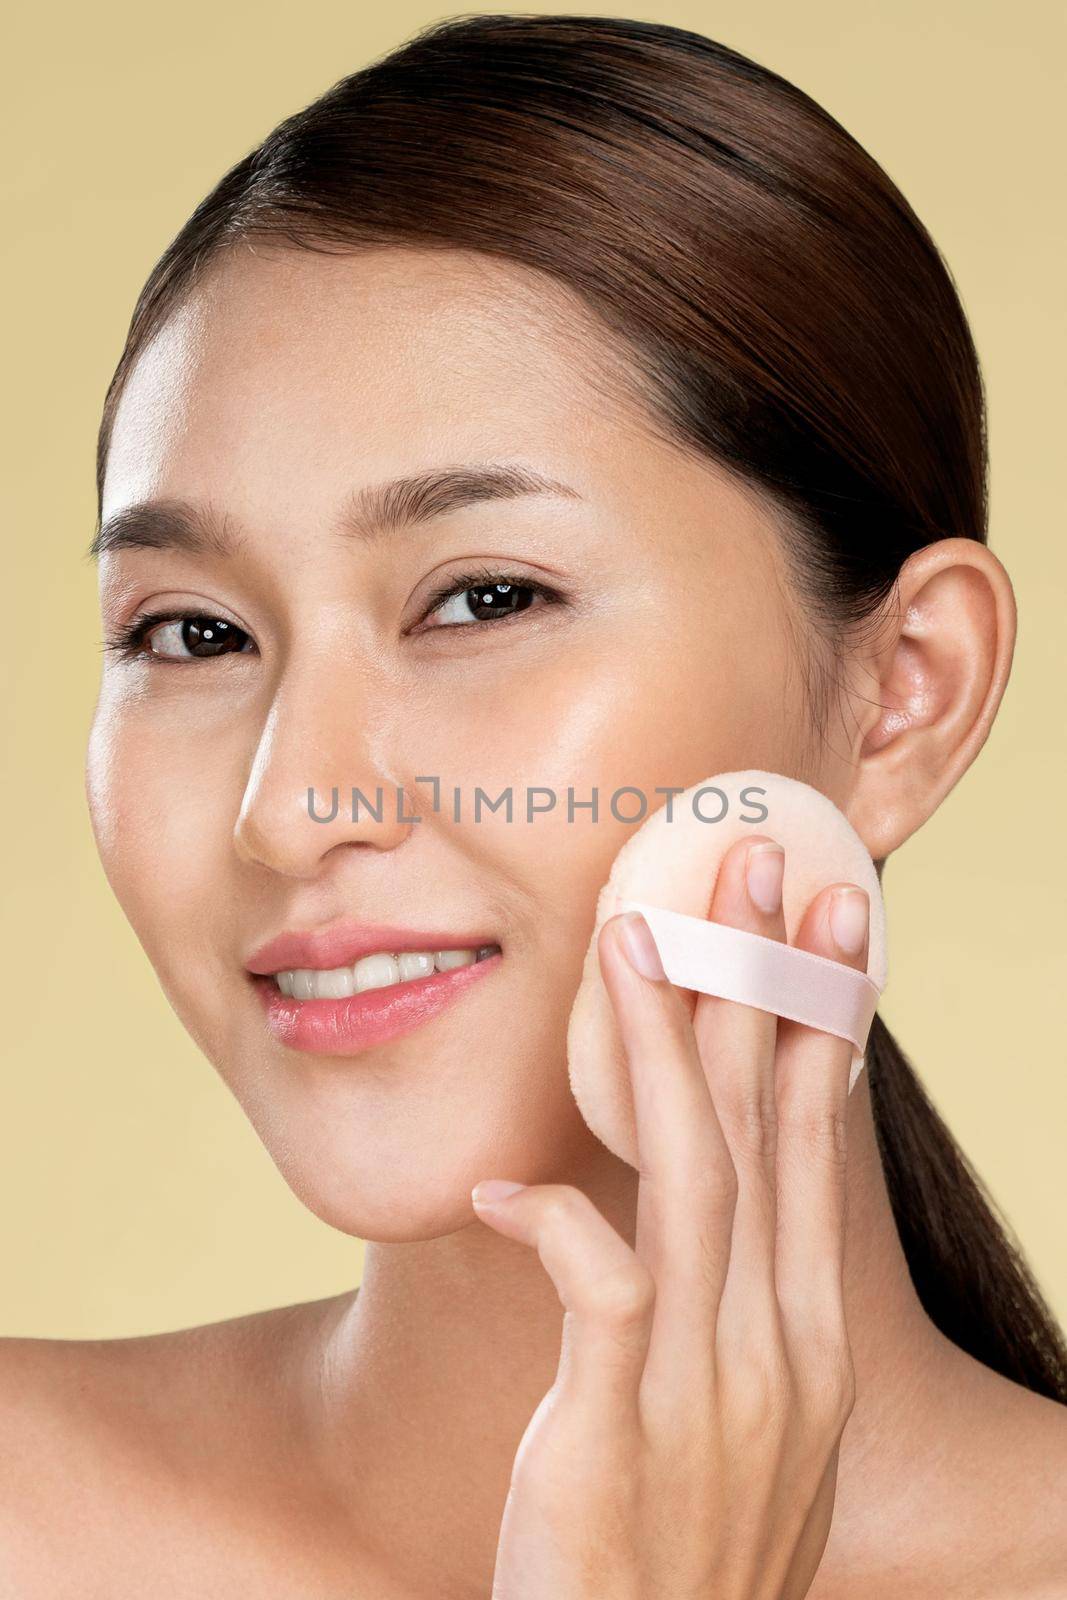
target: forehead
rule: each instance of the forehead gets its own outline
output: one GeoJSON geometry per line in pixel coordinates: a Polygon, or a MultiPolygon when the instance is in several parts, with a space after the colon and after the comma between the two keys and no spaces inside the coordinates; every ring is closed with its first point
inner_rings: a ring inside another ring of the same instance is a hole
{"type": "Polygon", "coordinates": [[[133,366],[115,416],[104,496],[112,505],[169,492],[228,497],[249,479],[320,484],[326,493],[391,471],[418,470],[429,463],[503,455],[561,458],[578,452],[588,467],[600,451],[617,466],[622,431],[631,450],[646,430],[627,385],[625,361],[591,313],[563,284],[539,272],[472,252],[384,248],[330,255],[258,245],[229,255],[166,323],[133,366]]]}

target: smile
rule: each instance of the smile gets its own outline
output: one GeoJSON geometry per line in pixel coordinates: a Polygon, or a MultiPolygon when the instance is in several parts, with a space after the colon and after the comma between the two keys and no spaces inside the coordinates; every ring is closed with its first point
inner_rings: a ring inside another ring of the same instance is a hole
{"type": "Polygon", "coordinates": [[[275,1041],[290,1050],[317,1056],[351,1057],[411,1033],[460,1000],[466,991],[500,968],[503,956],[499,945],[429,951],[376,951],[349,965],[337,968],[286,968],[272,974],[248,974],[261,1003],[268,1031],[275,1041]]]}
{"type": "Polygon", "coordinates": [[[373,989],[387,988],[416,981],[436,972],[452,971],[482,961],[499,952],[499,945],[490,944],[475,948],[412,952],[373,952],[350,964],[327,969],[299,968],[278,971],[272,975],[280,992],[288,997],[304,1001],[316,999],[341,999],[373,989]]]}

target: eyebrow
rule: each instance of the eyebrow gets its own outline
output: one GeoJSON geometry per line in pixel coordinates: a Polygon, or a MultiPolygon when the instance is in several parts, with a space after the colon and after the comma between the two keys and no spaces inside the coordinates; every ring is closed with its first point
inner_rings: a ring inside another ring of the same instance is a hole
{"type": "MultiPolygon", "coordinates": [[[[347,498],[336,529],[340,535],[370,546],[389,533],[411,528],[477,502],[537,495],[582,499],[577,489],[528,468],[504,463],[485,466],[469,465],[438,468],[360,488],[347,498]]],[[[230,517],[217,517],[209,508],[179,499],[134,502],[113,513],[97,530],[86,554],[89,560],[121,549],[167,549],[226,558],[235,555],[244,539],[230,517]]]]}

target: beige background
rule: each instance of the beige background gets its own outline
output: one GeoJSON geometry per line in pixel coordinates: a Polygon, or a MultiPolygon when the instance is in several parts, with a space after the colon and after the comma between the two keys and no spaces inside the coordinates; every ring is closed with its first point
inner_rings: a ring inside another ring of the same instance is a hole
{"type": "MultiPolygon", "coordinates": [[[[5,578],[3,736],[7,898],[2,927],[5,1065],[0,1133],[0,1210],[4,1216],[1,1333],[90,1338],[178,1327],[338,1291],[359,1279],[362,1247],[305,1212],[283,1183],[240,1111],[177,1023],[97,864],[82,793],[82,759],[100,660],[94,572],[82,555],[93,528],[93,451],[99,411],[138,290],[157,255],[216,179],[282,117],[445,10],[398,1],[383,10],[315,1],[233,8],[192,0],[177,8],[69,0],[61,9],[20,7],[4,97],[6,379],[3,388],[5,578]]],[[[990,406],[992,545],[1013,576],[1021,611],[1015,668],[998,723],[975,768],[886,872],[893,973],[883,1010],[1018,1235],[1060,1319],[1067,1319],[1064,1146],[1067,1104],[1062,1004],[1065,968],[1063,684],[1067,549],[1061,512],[1063,271],[1061,181],[1064,32],[1055,4],[925,0],[858,6],[851,0],[649,6],[629,14],[691,27],[751,55],[809,91],[877,157],[931,229],[958,283],[984,366],[990,406]]]]}

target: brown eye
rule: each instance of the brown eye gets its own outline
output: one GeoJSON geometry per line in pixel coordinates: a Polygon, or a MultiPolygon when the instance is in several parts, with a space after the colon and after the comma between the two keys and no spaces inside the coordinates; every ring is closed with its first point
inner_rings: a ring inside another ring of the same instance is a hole
{"type": "Polygon", "coordinates": [[[426,614],[433,630],[466,626],[477,627],[533,609],[537,611],[551,605],[564,605],[568,602],[559,591],[539,581],[496,570],[487,565],[482,569],[456,574],[450,582],[432,596],[426,614]]]}
{"type": "Polygon", "coordinates": [[[532,586],[506,582],[497,582],[472,586],[454,594],[434,612],[438,626],[475,621],[486,621],[528,609],[536,596],[532,586]]]}
{"type": "Polygon", "coordinates": [[[168,659],[202,659],[228,653],[237,653],[254,648],[251,638],[246,632],[224,618],[198,614],[191,614],[183,617],[169,619],[146,630],[143,637],[151,654],[168,659]]]}

